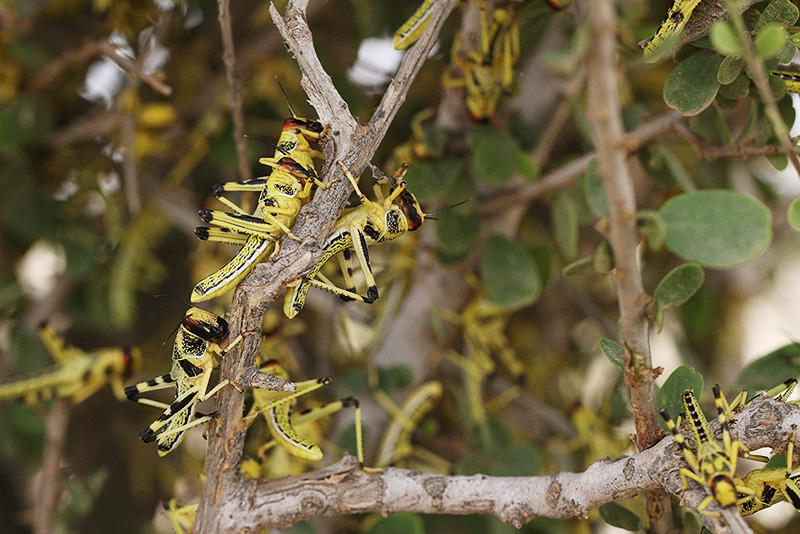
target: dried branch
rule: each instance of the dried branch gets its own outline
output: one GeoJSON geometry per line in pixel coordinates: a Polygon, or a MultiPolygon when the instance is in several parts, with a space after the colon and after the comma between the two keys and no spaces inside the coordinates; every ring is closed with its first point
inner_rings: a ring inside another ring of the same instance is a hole
{"type": "MultiPolygon", "coordinates": [[[[599,171],[603,179],[609,204],[609,240],[614,252],[616,286],[620,313],[619,326],[622,343],[625,348],[625,379],[631,391],[631,405],[636,431],[636,445],[640,451],[652,446],[660,433],[658,419],[653,370],[650,351],[645,306],[649,298],[644,291],[637,250],[639,239],[636,223],[636,208],[633,181],[628,167],[619,95],[618,69],[616,63],[616,15],[613,0],[589,2],[588,16],[594,44],[590,52],[590,69],[588,83],[588,117],[599,159],[599,171]]],[[[667,532],[671,530],[668,498],[660,490],[647,495],[646,507],[653,532],[667,532]]]]}
{"type": "MultiPolygon", "coordinates": [[[[687,464],[680,450],[671,438],[665,438],[648,450],[618,461],[600,460],[581,473],[563,472],[533,477],[447,476],[395,468],[375,472],[361,471],[356,459],[348,455],[335,464],[308,474],[269,481],[247,479],[236,472],[235,483],[238,489],[229,496],[234,499],[219,523],[220,532],[259,531],[266,528],[286,529],[296,522],[313,518],[370,512],[386,514],[403,511],[432,514],[491,514],[518,527],[538,516],[555,518],[586,517],[589,511],[605,503],[634,496],[639,492],[664,488],[676,494],[682,486],[679,469],[687,464]]],[[[761,396],[737,416],[731,434],[751,449],[782,444],[783,449],[794,425],[800,425],[800,407],[761,396]]],[[[724,510],[726,518],[699,516],[702,522],[715,533],[750,532],[747,528],[727,528],[727,516],[739,518],[735,508],[724,510]]],[[[685,505],[696,508],[707,495],[707,489],[693,482],[688,490],[679,494],[685,505]]],[[[717,421],[711,423],[712,430],[718,431],[717,421]]],[[[713,503],[708,510],[719,510],[713,503]]]]}
{"type": "Polygon", "coordinates": [[[249,154],[245,140],[244,119],[242,107],[242,98],[237,69],[232,27],[230,13],[230,0],[218,0],[218,20],[220,25],[223,47],[223,57],[229,89],[229,96],[234,132],[234,137],[237,154],[240,180],[251,180],[253,176],[249,163],[249,154]]]}
{"type": "Polygon", "coordinates": [[[43,459],[34,515],[34,534],[51,534],[54,530],[54,523],[59,497],[63,491],[60,478],[60,470],[66,438],[68,424],[70,419],[71,403],[67,400],[56,400],[46,417],[46,438],[43,459]]]}
{"type": "MultiPolygon", "coordinates": [[[[320,245],[322,237],[328,235],[350,191],[347,179],[332,184],[333,174],[342,174],[333,162],[339,159],[348,165],[354,174],[361,173],[379,145],[435,41],[441,26],[457,0],[437,2],[428,27],[419,40],[406,54],[395,76],[367,126],[360,126],[341,97],[316,56],[311,33],[305,18],[306,0],[289,2],[284,19],[271,4],[270,11],[289,51],[297,60],[302,73],[301,83],[318,114],[319,120],[329,126],[329,135],[325,147],[327,166],[323,176],[332,187],[315,197],[315,201],[302,210],[292,230],[302,243],[283,238],[281,249],[272,262],[259,266],[235,291],[231,311],[231,335],[259,329],[265,308],[282,292],[285,285],[311,269],[323,254],[320,245]]],[[[229,507],[246,496],[249,490],[241,485],[237,464],[241,456],[246,429],[242,420],[243,394],[234,388],[225,388],[218,396],[218,424],[210,432],[205,472],[207,481],[199,507],[194,531],[200,534],[222,532],[220,525],[236,512],[229,507]]],[[[221,370],[223,378],[240,377],[246,368],[253,366],[257,345],[256,336],[249,336],[225,357],[221,370]]]]}
{"type": "Polygon", "coordinates": [[[144,72],[141,66],[141,59],[138,61],[133,61],[120,53],[116,47],[107,41],[97,43],[98,51],[110,59],[133,79],[143,81],[156,91],[165,96],[170,96],[173,90],[155,75],[144,72]]]}

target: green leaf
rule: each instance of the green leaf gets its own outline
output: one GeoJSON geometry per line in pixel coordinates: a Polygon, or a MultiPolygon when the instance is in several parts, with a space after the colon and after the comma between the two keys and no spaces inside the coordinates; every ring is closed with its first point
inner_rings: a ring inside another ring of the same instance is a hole
{"type": "Polygon", "coordinates": [[[514,138],[506,131],[491,127],[475,127],[467,134],[467,141],[473,152],[474,166],[481,180],[493,184],[502,184],[509,180],[515,171],[517,164],[517,147],[514,138]]]}
{"type": "Polygon", "coordinates": [[[666,409],[674,420],[683,410],[683,406],[681,396],[685,390],[692,390],[698,398],[702,392],[704,383],[702,375],[696,372],[691,365],[681,365],[667,378],[657,395],[657,404],[660,409],[666,409]]]}
{"type": "Polygon", "coordinates": [[[552,209],[552,220],[555,242],[561,253],[566,259],[573,259],[577,253],[579,225],[578,222],[578,212],[574,202],[567,194],[562,194],[557,197],[552,209]]]}
{"type": "Polygon", "coordinates": [[[760,58],[765,59],[775,56],[782,48],[786,40],[786,32],[782,26],[775,23],[771,23],[764,27],[758,34],[754,43],[755,51],[760,58]]]}
{"type": "Polygon", "coordinates": [[[410,166],[405,177],[409,190],[413,192],[416,198],[422,202],[439,198],[446,193],[462,172],[462,165],[458,159],[452,159],[433,160],[416,163],[410,166]]]}
{"type": "Polygon", "coordinates": [[[794,26],[798,19],[800,12],[796,6],[789,0],[775,0],[769,3],[761,14],[755,26],[755,30],[759,31],[764,27],[770,24],[777,24],[785,28],[794,26]]]}
{"type": "Polygon", "coordinates": [[[776,57],[779,63],[789,63],[792,61],[794,54],[797,50],[796,45],[790,40],[788,38],[776,55],[776,57]]]}
{"type": "Polygon", "coordinates": [[[690,56],[676,67],[668,76],[664,86],[664,99],[668,106],[687,116],[697,115],[711,104],[716,96],[720,86],[716,76],[723,58],[711,50],[705,50],[690,56]]]}
{"type": "Polygon", "coordinates": [[[658,285],[654,294],[654,301],[661,307],[665,309],[674,308],[680,306],[699,290],[704,281],[704,273],[702,267],[696,263],[688,263],[677,267],[668,273],[661,281],[658,285]]]}
{"type": "Polygon", "coordinates": [[[680,306],[690,298],[701,287],[704,280],[704,273],[701,266],[693,262],[675,268],[662,279],[655,291],[653,305],[655,309],[655,322],[658,334],[663,330],[664,310],[680,306]]]}
{"type": "Polygon", "coordinates": [[[438,215],[434,225],[437,247],[437,252],[449,260],[454,261],[462,258],[472,251],[478,238],[481,224],[480,218],[471,213],[465,215],[453,210],[449,210],[438,215]]]}
{"type": "Polygon", "coordinates": [[[790,225],[796,230],[800,230],[800,196],[790,203],[787,212],[787,219],[790,225]]]}
{"type": "Polygon", "coordinates": [[[493,235],[486,242],[481,259],[481,273],[483,284],[490,300],[507,309],[516,309],[535,302],[541,294],[541,285],[537,268],[531,256],[524,247],[500,235],[493,235]]]}
{"type": "Polygon", "coordinates": [[[726,56],[723,60],[717,74],[717,80],[722,85],[727,85],[733,82],[738,77],[742,70],[743,66],[743,62],[741,59],[730,56],[726,56]]]}
{"type": "Polygon", "coordinates": [[[593,261],[593,257],[587,257],[575,261],[569,264],[562,269],[562,275],[566,277],[573,277],[588,271],[592,270],[593,261]]]}
{"type": "Polygon", "coordinates": [[[709,190],[686,193],[673,197],[658,210],[667,226],[666,247],[675,254],[689,261],[695,261],[705,266],[715,268],[727,268],[752,259],[762,253],[771,241],[771,216],[769,210],[759,201],[737,192],[724,190],[709,190]]]}
{"type": "Polygon", "coordinates": [[[494,453],[494,468],[492,471],[492,476],[533,476],[540,473],[542,466],[542,459],[541,454],[538,448],[530,443],[518,442],[514,442],[502,447],[494,453]]]}
{"type": "Polygon", "coordinates": [[[736,381],[740,389],[749,391],[751,396],[757,391],[768,390],[789,378],[796,377],[800,374],[800,343],[791,343],[749,363],[740,373],[736,381]]]}
{"type": "Polygon", "coordinates": [[[368,534],[425,534],[425,527],[422,519],[418,514],[407,512],[398,512],[384,518],[379,519],[367,530],[368,534]]]}
{"type": "Polygon", "coordinates": [[[659,213],[651,210],[642,210],[637,213],[639,225],[639,231],[645,239],[650,250],[660,250],[663,246],[667,230],[667,226],[659,213]]]}
{"type": "Polygon", "coordinates": [[[742,52],[741,42],[736,31],[730,22],[726,21],[717,21],[712,27],[710,33],[710,37],[713,47],[721,54],[725,56],[740,56],[742,52]]]}
{"type": "Polygon", "coordinates": [[[602,338],[599,342],[601,350],[604,354],[619,370],[624,372],[624,348],[616,342],[606,338],[602,338]]]}
{"type": "Polygon", "coordinates": [[[378,379],[380,389],[389,394],[392,394],[410,385],[413,379],[413,374],[411,368],[407,365],[400,365],[382,367],[378,367],[378,379]]]}
{"type": "Polygon", "coordinates": [[[586,172],[583,178],[583,188],[587,203],[593,214],[597,217],[607,217],[610,213],[606,194],[603,181],[598,172],[598,159],[592,159],[587,167],[586,172]]]}
{"type": "Polygon", "coordinates": [[[615,265],[613,250],[610,244],[607,240],[602,240],[596,248],[594,256],[592,258],[592,264],[595,271],[601,274],[608,274],[614,269],[615,265]]]}
{"type": "Polygon", "coordinates": [[[602,519],[608,524],[614,527],[620,528],[625,530],[637,532],[642,530],[642,524],[640,519],[635,513],[616,502],[609,502],[599,507],[599,512],[602,519]]]}
{"type": "Polygon", "coordinates": [[[728,98],[735,101],[748,95],[750,91],[751,80],[743,70],[730,84],[721,86],[718,96],[728,98]]]}
{"type": "Polygon", "coordinates": [[[11,152],[20,149],[22,145],[33,139],[42,138],[49,134],[52,127],[52,111],[44,104],[44,100],[39,100],[23,95],[12,99],[9,104],[4,104],[0,109],[0,152],[11,152]]]}
{"type": "Polygon", "coordinates": [[[527,179],[532,181],[539,177],[539,168],[537,162],[527,153],[521,150],[517,150],[517,171],[527,179]]]}

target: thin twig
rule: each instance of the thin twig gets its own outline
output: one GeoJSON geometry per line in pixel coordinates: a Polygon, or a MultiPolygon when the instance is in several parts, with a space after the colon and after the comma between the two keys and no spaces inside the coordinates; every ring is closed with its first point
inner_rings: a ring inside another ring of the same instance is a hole
{"type": "Polygon", "coordinates": [[[236,58],[230,12],[230,0],[218,0],[219,13],[218,18],[220,24],[223,47],[223,59],[226,70],[226,75],[229,87],[229,93],[231,112],[234,130],[234,137],[237,154],[240,180],[252,180],[252,173],[249,163],[249,153],[245,139],[244,120],[241,91],[237,73],[236,58]]]}
{"type": "MultiPolygon", "coordinates": [[[[596,0],[589,3],[588,16],[593,38],[590,56],[591,66],[588,82],[588,117],[599,159],[599,170],[603,180],[609,204],[609,240],[614,252],[616,286],[619,310],[619,329],[625,352],[625,378],[631,392],[631,406],[636,432],[635,442],[639,451],[652,447],[660,433],[645,308],[647,299],[642,280],[637,250],[639,239],[636,223],[635,192],[627,158],[619,95],[616,42],[616,14],[613,0],[596,0]]],[[[672,530],[669,500],[661,490],[647,493],[646,506],[652,532],[668,532],[672,530]]]]}
{"type": "Polygon", "coordinates": [[[100,52],[113,61],[134,80],[140,80],[144,82],[156,91],[165,96],[171,95],[172,89],[157,77],[155,75],[144,72],[141,67],[141,57],[139,61],[133,61],[127,57],[119,53],[119,49],[107,41],[103,41],[96,44],[100,52]]]}
{"type": "Polygon", "coordinates": [[[70,401],[61,399],[54,402],[52,408],[46,418],[46,431],[45,446],[34,516],[35,525],[34,534],[51,534],[54,530],[54,523],[59,497],[62,491],[60,476],[60,471],[70,414],[71,406],[70,401]]]}

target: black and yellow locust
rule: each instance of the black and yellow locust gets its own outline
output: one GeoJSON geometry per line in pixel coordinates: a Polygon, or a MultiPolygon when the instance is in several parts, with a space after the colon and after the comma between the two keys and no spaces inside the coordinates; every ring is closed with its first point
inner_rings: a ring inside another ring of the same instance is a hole
{"type": "Polygon", "coordinates": [[[128,350],[117,347],[96,349],[88,351],[69,345],[48,325],[41,325],[38,335],[56,363],[39,373],[0,386],[0,400],[17,400],[29,403],[36,403],[52,399],[68,399],[74,404],[78,404],[109,383],[115,395],[120,401],[125,399],[122,382],[141,362],[141,354],[138,348],[128,350]]]}
{"type": "Polygon", "coordinates": [[[286,234],[293,236],[291,228],[302,206],[309,202],[314,186],[326,187],[319,180],[314,168],[313,159],[324,157],[320,152],[311,148],[310,144],[319,140],[325,133],[325,128],[317,121],[295,117],[293,110],[293,116],[285,121],[273,157],[259,159],[260,163],[273,168],[269,176],[243,182],[228,182],[216,185],[213,191],[215,196],[233,211],[225,212],[217,210],[200,210],[200,219],[219,228],[198,227],[195,232],[200,239],[231,244],[240,245],[241,249],[225,266],[197,283],[191,295],[191,302],[205,301],[230,291],[251,272],[255,265],[265,260],[277,251],[280,238],[286,234]],[[261,192],[254,212],[250,214],[222,195],[235,191],[261,192]]]}
{"type": "Polygon", "coordinates": [[[666,51],[679,42],[680,35],[685,25],[700,2],[700,0],[675,0],[667,13],[666,17],[660,25],[653,36],[639,43],[644,49],[644,57],[646,62],[653,62],[660,58],[666,51]]]}
{"type": "Polygon", "coordinates": [[[518,2],[510,2],[504,6],[497,6],[489,13],[484,0],[476,0],[480,13],[480,38],[476,46],[465,52],[461,50],[461,35],[457,34],[452,46],[451,57],[453,63],[461,70],[463,78],[455,78],[448,74],[444,80],[443,85],[453,87],[464,86],[466,91],[466,105],[471,118],[476,121],[484,121],[493,117],[501,95],[512,90],[514,82],[514,68],[520,53],[518,24],[516,19],[518,2]]]}
{"type": "Polygon", "coordinates": [[[694,438],[694,452],[690,447],[666,409],[661,414],[690,467],[679,469],[683,485],[679,492],[689,488],[689,478],[707,488],[710,494],[700,502],[697,509],[700,514],[711,516],[720,516],[719,512],[708,510],[708,506],[714,501],[722,507],[739,506],[751,498],[755,492],[752,488],[745,486],[735,473],[737,461],[740,452],[749,452],[740,441],[731,439],[729,424],[731,410],[724,398],[718,385],[714,385],[713,391],[720,425],[722,432],[722,447],[717,441],[709,428],[705,417],[692,391],[686,389],[681,396],[688,425],[694,438]]]}
{"type": "MultiPolygon", "coordinates": [[[[164,456],[173,450],[181,441],[186,430],[209,420],[213,416],[207,415],[194,418],[196,403],[207,400],[230,383],[225,379],[209,390],[212,371],[218,365],[217,357],[222,355],[228,336],[228,325],[226,320],[214,314],[198,308],[190,308],[186,313],[179,327],[173,348],[171,372],[125,388],[126,398],[140,403],[164,409],[164,413],[139,434],[140,439],[147,443],[157,441],[159,455],[164,456]],[[170,404],[139,397],[143,393],[175,386],[175,400],[170,404]]],[[[234,346],[236,340],[227,347],[234,346]]]]}
{"type": "Polygon", "coordinates": [[[421,226],[426,216],[413,194],[407,190],[406,183],[402,179],[407,169],[405,164],[388,180],[392,189],[387,196],[383,195],[378,182],[375,186],[376,201],[369,200],[359,188],[357,181],[345,165],[339,161],[340,167],[350,181],[362,205],[344,210],[323,246],[325,252],[319,263],[304,277],[295,281],[294,286],[287,290],[284,305],[284,314],[291,319],[302,310],[311,285],[331,292],[346,300],[358,300],[370,304],[378,298],[378,291],[370,265],[368,246],[392,240],[409,231],[413,231],[421,226]],[[346,289],[341,289],[322,276],[319,270],[334,256],[338,257],[344,278],[346,289]],[[363,272],[367,287],[366,295],[357,294],[353,280],[351,249],[354,249],[363,272]]]}
{"type": "MultiPolygon", "coordinates": [[[[261,414],[264,418],[272,439],[263,444],[258,450],[258,460],[246,460],[240,464],[240,469],[249,476],[255,477],[261,474],[260,463],[266,460],[266,452],[277,445],[295,457],[311,462],[320,461],[324,455],[318,445],[300,434],[295,428],[331,415],[342,409],[351,407],[355,408],[357,452],[358,459],[363,465],[363,453],[360,405],[356,399],[351,397],[331,402],[315,408],[293,413],[293,407],[297,398],[331,383],[330,377],[295,382],[296,392],[284,392],[256,389],[252,390],[253,404],[245,419],[249,425],[261,414]]],[[[288,374],[283,366],[277,360],[269,360],[260,367],[261,371],[268,373],[276,377],[289,380],[288,374]]]]}

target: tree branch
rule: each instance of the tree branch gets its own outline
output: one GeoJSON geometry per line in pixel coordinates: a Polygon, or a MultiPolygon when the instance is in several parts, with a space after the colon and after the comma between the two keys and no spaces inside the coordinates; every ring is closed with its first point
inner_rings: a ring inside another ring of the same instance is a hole
{"type": "MultiPolygon", "coordinates": [[[[327,163],[323,177],[332,187],[315,196],[315,201],[302,209],[292,232],[303,241],[298,243],[290,239],[282,239],[280,251],[270,263],[258,266],[235,291],[231,311],[231,337],[247,331],[258,331],[265,309],[283,290],[286,284],[308,272],[322,257],[321,242],[329,233],[350,191],[350,187],[333,161],[342,160],[356,175],[361,173],[375,152],[434,43],[444,21],[457,0],[447,0],[436,4],[428,27],[419,40],[406,54],[395,76],[367,126],[360,126],[323,68],[316,54],[311,33],[305,17],[307,0],[289,1],[285,17],[281,17],[274,6],[270,5],[270,13],[289,51],[297,60],[302,73],[301,83],[321,122],[329,126],[329,134],[324,146],[327,163]],[[340,174],[338,183],[332,183],[332,177],[340,174]]],[[[224,388],[217,397],[219,419],[210,431],[205,471],[207,481],[198,511],[194,531],[200,534],[221,532],[221,525],[236,512],[230,504],[247,498],[248,489],[241,486],[237,464],[241,456],[246,430],[242,418],[244,394],[233,388],[224,388]]],[[[224,358],[221,368],[222,378],[241,377],[246,368],[253,365],[258,343],[254,336],[248,336],[224,358]]]]}
{"type": "MultiPolygon", "coordinates": [[[[311,473],[269,481],[249,479],[237,473],[235,483],[238,489],[231,495],[237,499],[229,505],[220,522],[221,532],[259,531],[266,528],[286,529],[296,522],[313,518],[362,513],[380,513],[384,515],[402,511],[431,514],[491,514],[519,528],[535,517],[567,518],[586,517],[589,511],[605,503],[635,496],[639,492],[664,488],[676,494],[682,486],[679,470],[687,464],[678,446],[668,437],[649,449],[618,461],[600,460],[581,473],[560,472],[545,476],[520,477],[466,476],[447,476],[395,468],[379,472],[361,471],[356,459],[348,455],[335,464],[311,473]]],[[[731,434],[752,450],[781,443],[783,449],[794,425],[800,425],[800,407],[761,396],[736,417],[731,434]]],[[[696,508],[708,494],[705,487],[693,483],[679,496],[687,506],[696,508]]],[[[750,532],[748,528],[729,527],[726,519],[701,515],[701,521],[716,533],[750,532]]],[[[738,517],[738,512],[731,508],[724,511],[726,516],[738,517]]],[[[718,432],[719,426],[715,420],[709,426],[718,432]]],[[[720,511],[716,504],[711,504],[708,511],[720,511]]]]}
{"type": "MultiPolygon", "coordinates": [[[[660,433],[657,410],[654,379],[649,343],[645,306],[649,298],[644,291],[637,250],[639,239],[636,222],[636,210],[634,184],[627,163],[627,152],[624,142],[624,128],[622,122],[616,59],[616,14],[613,0],[597,0],[589,3],[588,16],[594,43],[590,53],[590,64],[594,67],[589,71],[587,117],[591,127],[599,161],[599,171],[603,179],[610,209],[608,238],[614,252],[615,276],[620,314],[619,321],[620,336],[625,350],[625,378],[631,392],[631,409],[634,419],[637,448],[641,451],[653,445],[660,433]]],[[[657,491],[647,495],[646,506],[653,533],[671,531],[670,504],[663,492],[657,491]]]]}

